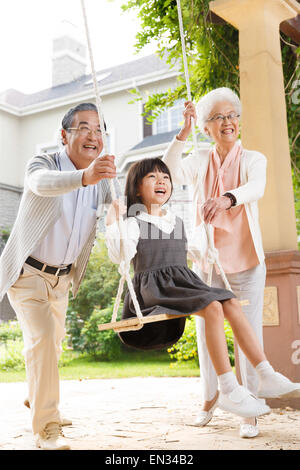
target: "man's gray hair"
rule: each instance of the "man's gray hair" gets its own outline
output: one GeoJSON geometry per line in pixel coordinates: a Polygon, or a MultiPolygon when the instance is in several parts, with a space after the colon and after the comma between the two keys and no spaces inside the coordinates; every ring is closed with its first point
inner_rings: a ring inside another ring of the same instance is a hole
{"type": "Polygon", "coordinates": [[[68,111],[64,116],[62,120],[62,128],[66,130],[72,127],[75,114],[78,112],[83,111],[93,111],[97,112],[97,108],[95,104],[91,103],[81,103],[76,106],[68,110],[68,111]]]}
{"type": "Polygon", "coordinates": [[[229,88],[225,87],[221,87],[213,90],[208,93],[202,97],[200,99],[196,106],[197,110],[197,124],[201,132],[206,135],[206,133],[204,129],[206,121],[215,105],[220,102],[230,102],[233,106],[237,114],[241,116],[242,108],[241,103],[238,95],[229,88]]]}

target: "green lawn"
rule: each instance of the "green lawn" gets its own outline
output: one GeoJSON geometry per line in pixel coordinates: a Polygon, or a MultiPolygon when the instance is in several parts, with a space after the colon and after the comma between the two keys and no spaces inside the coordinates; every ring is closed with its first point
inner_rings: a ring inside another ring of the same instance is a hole
{"type": "MultiPolygon", "coordinates": [[[[128,352],[126,351],[120,359],[108,362],[101,361],[95,361],[92,357],[86,356],[79,356],[73,353],[69,353],[69,358],[65,352],[63,358],[64,365],[60,367],[60,378],[63,380],[70,380],[112,378],[141,377],[154,376],[158,377],[193,376],[199,376],[199,369],[195,361],[189,361],[181,363],[171,363],[168,353],[164,351],[154,352],[128,352]]],[[[23,381],[26,379],[25,374],[25,370],[18,371],[10,370],[4,371],[0,369],[0,382],[10,382],[23,381]]]]}

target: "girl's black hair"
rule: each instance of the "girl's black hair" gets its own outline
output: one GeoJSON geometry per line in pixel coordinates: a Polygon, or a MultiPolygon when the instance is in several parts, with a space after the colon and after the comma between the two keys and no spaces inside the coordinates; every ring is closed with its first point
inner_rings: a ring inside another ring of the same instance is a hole
{"type": "Polygon", "coordinates": [[[140,211],[137,209],[144,207],[142,202],[140,198],[137,194],[139,186],[143,178],[149,173],[156,171],[167,174],[169,176],[171,183],[171,190],[173,190],[173,186],[170,171],[166,164],[159,158],[146,158],[135,163],[131,166],[127,176],[125,188],[125,194],[127,205],[127,217],[135,215],[140,211]]]}

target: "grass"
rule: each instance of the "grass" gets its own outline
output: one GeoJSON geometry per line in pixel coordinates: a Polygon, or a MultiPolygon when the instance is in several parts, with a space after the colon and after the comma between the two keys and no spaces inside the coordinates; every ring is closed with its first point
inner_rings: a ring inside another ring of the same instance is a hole
{"type": "MultiPolygon", "coordinates": [[[[190,361],[179,363],[171,363],[169,355],[166,351],[138,352],[131,352],[125,351],[121,358],[113,361],[96,361],[93,357],[85,355],[80,355],[70,352],[64,353],[63,358],[62,365],[59,370],[61,380],[100,379],[155,376],[156,377],[173,377],[180,376],[184,377],[195,376],[199,376],[199,368],[195,361],[190,361]]],[[[0,370],[0,382],[10,382],[25,381],[26,377],[25,370],[16,371],[8,369],[7,371],[0,370]]]]}

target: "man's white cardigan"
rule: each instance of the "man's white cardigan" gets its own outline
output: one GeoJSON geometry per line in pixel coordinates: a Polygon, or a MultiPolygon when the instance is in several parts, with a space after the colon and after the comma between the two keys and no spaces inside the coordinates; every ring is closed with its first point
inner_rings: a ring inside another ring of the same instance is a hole
{"type": "MultiPolygon", "coordinates": [[[[257,201],[263,196],[266,182],[266,171],[267,161],[265,156],[259,152],[247,150],[243,149],[240,165],[240,180],[241,184],[238,188],[228,189],[226,191],[232,193],[236,198],[237,202],[236,206],[244,204],[254,245],[260,264],[262,264],[265,259],[260,228],[258,206],[257,201]]],[[[201,193],[200,188],[203,187],[209,161],[209,155],[210,149],[199,149],[199,155],[194,154],[182,159],[185,142],[177,140],[175,137],[169,146],[163,158],[170,170],[172,177],[174,183],[191,185],[193,189],[194,223],[195,225],[197,204],[202,204],[206,201],[200,201],[201,193]]]]}
{"type": "MultiPolygon", "coordinates": [[[[11,233],[0,258],[0,301],[18,278],[23,265],[28,256],[30,256],[34,249],[45,236],[61,215],[62,205],[62,195],[82,187],[82,175],[84,170],[66,171],[60,171],[57,164],[59,153],[37,156],[29,161],[26,169],[24,185],[24,190],[16,220],[11,233]]],[[[96,221],[87,241],[72,268],[73,277],[72,286],[72,294],[76,295],[85,272],[96,234],[96,221]]],[[[111,195],[108,180],[104,179],[98,183],[98,202],[102,203],[102,211],[106,204],[111,202],[111,195]]],[[[119,189],[115,182],[117,195],[119,193],[119,189]]]]}

